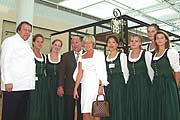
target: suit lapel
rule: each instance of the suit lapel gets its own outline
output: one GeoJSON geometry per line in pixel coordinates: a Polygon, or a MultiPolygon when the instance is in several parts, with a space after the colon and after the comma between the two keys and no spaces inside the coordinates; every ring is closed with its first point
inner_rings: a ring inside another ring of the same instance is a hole
{"type": "MultiPolygon", "coordinates": [[[[73,62],[73,63],[76,67],[77,64],[74,53],[74,51],[71,51],[71,58],[73,62]]],[[[86,52],[87,51],[83,50],[82,53],[86,52]]]]}
{"type": "Polygon", "coordinates": [[[71,51],[71,58],[74,65],[76,66],[77,62],[76,64],[75,54],[74,56],[74,51],[71,51]]]}

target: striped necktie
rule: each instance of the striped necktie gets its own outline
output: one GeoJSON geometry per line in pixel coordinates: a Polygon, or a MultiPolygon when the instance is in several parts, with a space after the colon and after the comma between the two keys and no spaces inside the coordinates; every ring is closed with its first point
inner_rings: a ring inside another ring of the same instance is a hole
{"type": "Polygon", "coordinates": [[[80,53],[78,52],[76,52],[76,62],[78,60],[80,53]]]}

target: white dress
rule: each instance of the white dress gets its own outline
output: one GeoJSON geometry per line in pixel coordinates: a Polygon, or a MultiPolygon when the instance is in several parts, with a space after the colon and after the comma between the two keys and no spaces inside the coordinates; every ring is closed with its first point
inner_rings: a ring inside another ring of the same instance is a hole
{"type": "Polygon", "coordinates": [[[97,76],[95,67],[93,63],[94,63],[93,58],[85,58],[87,59],[82,59],[82,64],[83,76],[81,80],[81,108],[81,112],[84,113],[91,113],[92,109],[92,102],[95,101],[98,94],[99,82],[99,80],[97,76]]]}

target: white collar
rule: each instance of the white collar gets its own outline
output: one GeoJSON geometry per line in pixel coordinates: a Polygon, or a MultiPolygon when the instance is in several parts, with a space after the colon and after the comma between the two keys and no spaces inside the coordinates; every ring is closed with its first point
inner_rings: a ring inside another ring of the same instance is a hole
{"type": "Polygon", "coordinates": [[[40,51],[41,58],[36,57],[35,53],[34,55],[36,60],[42,62],[44,61],[42,53],[40,51]]]}
{"type": "Polygon", "coordinates": [[[114,61],[117,57],[119,54],[119,52],[116,53],[115,57],[111,58],[109,58],[110,52],[109,53],[107,57],[106,56],[106,61],[111,62],[109,61],[114,61]]]}
{"type": "Polygon", "coordinates": [[[74,51],[75,56],[77,52],[78,53],[82,54],[83,50],[81,50],[78,52],[74,51]]]}
{"type": "Polygon", "coordinates": [[[19,41],[23,43],[27,43],[27,40],[22,39],[22,37],[17,33],[16,32],[15,36],[19,41]]]}
{"type": "Polygon", "coordinates": [[[139,56],[136,58],[131,58],[132,51],[131,49],[128,57],[129,61],[132,61],[130,62],[134,61],[138,61],[141,57],[143,50],[141,50],[139,56]]]}
{"type": "Polygon", "coordinates": [[[157,57],[156,57],[157,53],[158,52],[155,53],[154,58],[161,58],[165,53],[167,50],[168,49],[165,49],[162,55],[157,57]]]}
{"type": "Polygon", "coordinates": [[[55,64],[60,62],[61,60],[61,56],[62,55],[58,54],[58,61],[55,62],[51,60],[50,53],[48,55],[48,59],[50,63],[55,63],[55,64]]]}

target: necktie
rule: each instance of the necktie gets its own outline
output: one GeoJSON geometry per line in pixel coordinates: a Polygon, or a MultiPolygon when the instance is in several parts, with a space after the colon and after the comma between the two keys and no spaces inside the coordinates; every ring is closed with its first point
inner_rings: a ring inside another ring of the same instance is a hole
{"type": "Polygon", "coordinates": [[[76,52],[76,62],[78,60],[80,53],[78,52],[76,52]]]}

